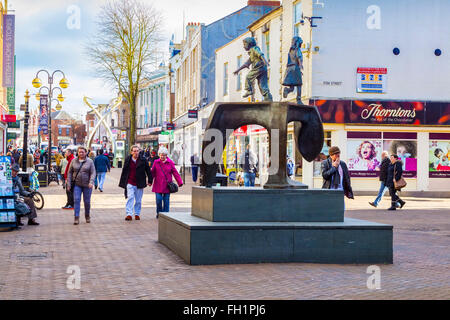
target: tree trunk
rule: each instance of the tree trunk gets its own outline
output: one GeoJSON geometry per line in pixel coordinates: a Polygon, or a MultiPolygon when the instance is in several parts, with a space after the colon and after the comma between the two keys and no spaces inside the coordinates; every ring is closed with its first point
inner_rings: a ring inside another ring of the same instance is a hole
{"type": "Polygon", "coordinates": [[[136,112],[135,99],[132,99],[132,101],[130,101],[130,135],[129,139],[130,143],[130,147],[134,145],[135,144],[136,136],[136,112]]]}

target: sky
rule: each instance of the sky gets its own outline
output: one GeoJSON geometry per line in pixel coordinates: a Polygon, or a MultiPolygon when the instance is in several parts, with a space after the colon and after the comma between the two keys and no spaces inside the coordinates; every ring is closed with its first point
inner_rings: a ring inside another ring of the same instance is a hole
{"type": "MultiPolygon", "coordinates": [[[[94,104],[107,103],[117,95],[101,78],[97,77],[84,52],[88,40],[97,31],[96,18],[102,6],[107,0],[8,0],[8,10],[15,13],[16,21],[15,47],[16,55],[16,111],[24,101],[24,94],[26,89],[35,94],[39,90],[30,85],[38,70],[45,69],[51,72],[59,69],[63,71],[70,84],[69,88],[65,89],[63,94],[66,98],[62,105],[64,110],[76,117],[82,117],[89,109],[82,101],[84,96],[92,98],[94,104]]],[[[173,33],[177,43],[182,39],[183,31],[183,15],[185,23],[192,22],[211,23],[247,5],[247,0],[187,0],[140,0],[149,4],[162,13],[164,23],[163,28],[163,36],[165,40],[161,45],[161,51],[168,53],[168,44],[173,33]]],[[[48,77],[42,71],[39,76],[44,86],[48,83],[48,77]]],[[[39,103],[33,96],[30,100],[30,107],[36,107],[39,103]]],[[[56,83],[62,78],[58,72],[55,76],[56,83]]],[[[57,103],[53,102],[52,107],[57,103]]]]}

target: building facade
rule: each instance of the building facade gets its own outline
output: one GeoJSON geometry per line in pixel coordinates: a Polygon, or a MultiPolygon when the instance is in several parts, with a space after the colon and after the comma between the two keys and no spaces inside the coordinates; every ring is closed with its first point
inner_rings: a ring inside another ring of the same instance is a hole
{"type": "Polygon", "coordinates": [[[161,64],[158,69],[150,74],[143,82],[140,89],[137,104],[137,131],[136,142],[143,148],[149,147],[157,149],[159,144],[159,136],[165,129],[166,125],[169,120],[170,104],[169,93],[170,89],[169,68],[161,64]]]}
{"type": "Polygon", "coordinates": [[[190,23],[186,28],[186,38],[182,40],[180,52],[171,57],[171,64],[175,77],[175,107],[173,121],[175,125],[174,140],[172,156],[179,165],[184,164],[190,166],[190,156],[196,153],[200,156],[203,133],[209,114],[216,99],[216,75],[215,50],[246,32],[248,25],[280,5],[279,1],[248,1],[247,6],[208,25],[197,23],[190,23]],[[198,109],[198,118],[188,118],[189,109],[198,109]]]}

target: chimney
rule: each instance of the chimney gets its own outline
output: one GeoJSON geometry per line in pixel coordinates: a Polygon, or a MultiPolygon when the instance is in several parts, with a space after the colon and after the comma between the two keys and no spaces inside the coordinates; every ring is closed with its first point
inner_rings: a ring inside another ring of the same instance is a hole
{"type": "Polygon", "coordinates": [[[281,5],[280,1],[262,0],[248,0],[247,5],[250,6],[273,6],[278,7],[281,5]]]}

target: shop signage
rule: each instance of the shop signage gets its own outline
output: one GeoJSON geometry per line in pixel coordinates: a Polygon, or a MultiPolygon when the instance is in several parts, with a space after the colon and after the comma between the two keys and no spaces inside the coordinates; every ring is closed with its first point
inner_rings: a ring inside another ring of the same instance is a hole
{"type": "Polygon", "coordinates": [[[359,67],[361,68],[357,68],[357,93],[386,93],[387,68],[365,68],[359,67]]]}
{"type": "Polygon", "coordinates": [[[15,27],[15,15],[3,15],[3,87],[14,87],[14,57],[15,27]]]}
{"type": "Polygon", "coordinates": [[[39,126],[44,135],[47,135],[48,133],[48,96],[46,95],[41,94],[40,97],[40,109],[39,126]]]}
{"type": "Polygon", "coordinates": [[[16,121],[14,122],[9,122],[8,124],[8,128],[19,128],[20,130],[20,121],[16,121]]]}
{"type": "Polygon", "coordinates": [[[162,134],[158,135],[158,140],[159,144],[168,144],[170,139],[170,135],[165,135],[162,134]]]}
{"type": "Polygon", "coordinates": [[[151,127],[153,128],[138,129],[137,131],[137,135],[148,135],[153,133],[162,131],[162,127],[151,127]]]}
{"type": "Polygon", "coordinates": [[[17,115],[13,115],[3,114],[1,116],[1,121],[10,123],[11,122],[15,122],[17,121],[16,116],[17,115]]]}
{"type": "Polygon", "coordinates": [[[175,129],[175,125],[172,123],[167,123],[166,127],[168,131],[169,130],[174,130],[175,129]]]}
{"type": "Polygon", "coordinates": [[[247,136],[247,125],[243,126],[242,126],[235,130],[233,133],[234,136],[247,136]]]}
{"type": "Polygon", "coordinates": [[[314,100],[313,104],[317,107],[322,119],[324,123],[372,124],[385,124],[389,125],[393,124],[412,125],[450,125],[450,103],[415,101],[389,101],[335,100],[314,100]]]}
{"type": "Polygon", "coordinates": [[[17,134],[14,132],[7,132],[7,140],[13,139],[14,141],[17,137],[17,134]]]}
{"type": "Polygon", "coordinates": [[[198,117],[198,110],[194,109],[190,109],[192,110],[188,110],[188,118],[190,118],[197,119],[198,117]]]}

